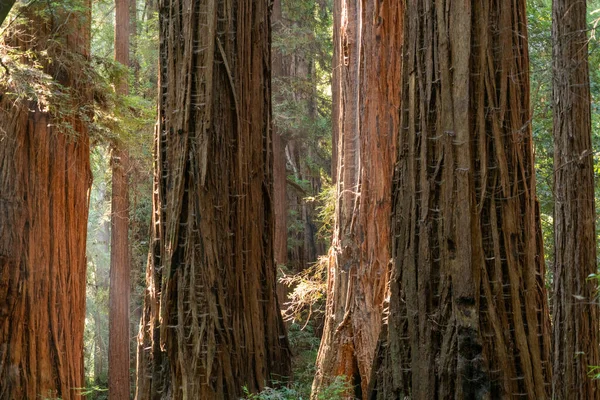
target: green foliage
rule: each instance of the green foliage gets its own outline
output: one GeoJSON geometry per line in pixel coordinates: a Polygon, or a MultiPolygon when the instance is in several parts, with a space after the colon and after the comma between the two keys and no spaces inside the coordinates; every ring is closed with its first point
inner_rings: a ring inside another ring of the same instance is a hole
{"type": "Polygon", "coordinates": [[[331,155],[331,62],[333,49],[332,36],[332,1],[303,0],[305,1],[282,1],[283,22],[274,24],[272,51],[281,53],[289,62],[289,73],[282,76],[275,75],[273,79],[273,122],[286,141],[292,139],[300,139],[303,146],[311,149],[302,152],[309,169],[318,175],[320,167],[328,172],[331,155]]]}
{"type": "Polygon", "coordinates": [[[96,385],[92,385],[85,388],[81,389],[80,394],[81,395],[88,399],[102,400],[106,400],[109,398],[108,393],[108,388],[102,387],[96,385]]]}
{"type": "MultiPolygon", "coordinates": [[[[547,0],[538,0],[528,3],[530,64],[532,117],[532,131],[535,149],[535,165],[537,185],[536,184],[537,194],[540,205],[542,229],[545,255],[547,263],[552,263],[553,257],[553,210],[554,206],[553,185],[553,148],[552,125],[552,42],[551,33],[552,21],[551,2],[547,0]]],[[[550,273],[551,268],[547,268],[550,273]]]]}
{"type": "Polygon", "coordinates": [[[292,292],[288,296],[288,302],[284,304],[286,307],[282,312],[284,320],[293,322],[300,321],[305,321],[305,328],[308,323],[315,315],[324,314],[325,299],[327,288],[327,272],[329,264],[329,256],[321,256],[317,262],[297,274],[285,275],[278,280],[289,287],[293,287],[292,292]]]}
{"type": "MultiPolygon", "coordinates": [[[[536,188],[540,207],[545,256],[548,266],[547,286],[552,288],[552,265],[554,257],[554,231],[553,220],[554,204],[553,181],[554,166],[553,153],[552,66],[552,4],[550,0],[535,0],[528,3],[529,37],[532,119],[532,130],[535,149],[536,188]]],[[[598,20],[597,15],[600,2],[596,1],[588,1],[588,9],[592,10],[589,17],[590,35],[589,50],[590,78],[592,105],[592,144],[595,149],[600,141],[600,79],[600,42],[597,36],[598,20]]],[[[596,214],[599,215],[600,207],[600,164],[595,157],[596,203],[596,214]]]]}
{"type": "MultiPolygon", "coordinates": [[[[294,380],[288,384],[282,383],[280,386],[272,388],[266,388],[261,392],[257,394],[252,394],[244,387],[245,399],[252,400],[308,400],[310,397],[315,370],[315,366],[320,340],[315,334],[313,328],[309,325],[303,328],[298,324],[293,323],[288,326],[288,335],[290,343],[290,347],[294,350],[294,355],[292,360],[294,375],[294,380]]],[[[351,387],[347,379],[343,376],[338,376],[334,381],[320,392],[318,398],[320,400],[328,400],[347,399],[347,393],[351,392],[351,387]]]]}
{"type": "MultiPolygon", "coordinates": [[[[245,386],[244,388],[245,399],[250,400],[306,400],[310,399],[310,391],[307,393],[300,389],[294,383],[290,386],[285,386],[278,388],[273,388],[267,387],[261,392],[257,394],[251,394],[245,386]]],[[[347,395],[352,389],[345,376],[338,376],[331,384],[323,388],[319,393],[317,397],[318,400],[340,400],[349,398],[347,395]]]]}
{"type": "Polygon", "coordinates": [[[316,198],[318,204],[317,208],[318,215],[318,219],[321,224],[318,233],[319,236],[328,243],[330,243],[335,221],[335,212],[337,200],[337,188],[335,184],[331,183],[326,183],[316,198]]]}
{"type": "MultiPolygon", "coordinates": [[[[86,321],[84,335],[85,357],[85,369],[86,385],[106,389],[108,381],[108,357],[107,353],[108,345],[108,316],[110,252],[110,182],[109,153],[106,146],[95,146],[90,155],[90,163],[94,180],[94,184],[90,193],[90,207],[88,217],[88,233],[86,251],[88,263],[86,293],[86,321]]],[[[90,393],[89,398],[97,399],[98,397],[90,393]]]]}

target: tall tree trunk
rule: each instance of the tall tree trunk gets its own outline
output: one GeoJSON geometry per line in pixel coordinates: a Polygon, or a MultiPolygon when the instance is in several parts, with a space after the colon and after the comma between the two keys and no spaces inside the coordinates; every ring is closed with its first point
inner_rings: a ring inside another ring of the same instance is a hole
{"type": "Polygon", "coordinates": [[[355,397],[366,398],[371,372],[372,361],[380,332],[382,311],[391,253],[390,221],[393,166],[396,155],[396,147],[399,119],[402,31],[403,17],[399,2],[340,1],[334,2],[335,36],[334,70],[339,70],[334,76],[334,125],[337,129],[334,133],[338,141],[337,177],[338,197],[334,234],[330,256],[328,291],[325,328],[317,361],[317,371],[313,385],[313,397],[336,376],[345,375],[355,387],[355,397]]]}
{"type": "Polygon", "coordinates": [[[536,199],[530,119],[527,37],[525,3],[508,0],[466,1],[460,8],[445,1],[421,0],[406,9],[403,80],[402,126],[394,192],[394,258],[387,343],[380,348],[376,365],[373,399],[434,399],[472,399],[522,397],[540,399],[548,398],[550,390],[550,328],[544,282],[545,271],[538,207],[536,199]]]}
{"type": "MultiPolygon", "coordinates": [[[[109,368],[108,372],[109,384],[109,398],[113,400],[128,399],[130,395],[129,364],[130,349],[129,344],[129,316],[130,268],[129,235],[129,184],[128,180],[129,160],[129,153],[122,142],[113,144],[111,164],[112,170],[111,234],[111,254],[109,304],[109,368]]],[[[129,27],[130,21],[129,0],[115,0],[115,61],[129,68],[129,27]]],[[[128,78],[126,74],[119,83],[116,90],[118,95],[128,95],[128,78]]]]}
{"type": "Polygon", "coordinates": [[[589,366],[600,365],[599,346],[598,304],[594,301],[596,296],[596,283],[587,279],[589,275],[597,273],[596,252],[593,152],[591,142],[591,124],[587,26],[586,19],[587,13],[585,0],[579,1],[553,0],[553,41],[554,141],[554,190],[555,198],[554,219],[555,237],[553,339],[553,397],[559,399],[593,399],[599,396],[599,381],[588,377],[589,366]]]}
{"type": "MultiPolygon", "coordinates": [[[[274,181],[273,190],[274,212],[275,238],[274,236],[274,257],[276,266],[287,264],[287,219],[288,215],[287,192],[287,176],[286,165],[285,144],[282,137],[282,133],[274,123],[273,128],[273,173],[274,181]]],[[[272,69],[273,79],[284,76],[284,69],[283,54],[279,51],[272,51],[272,69]]],[[[282,18],[281,0],[274,0],[273,4],[272,19],[272,26],[274,31],[280,28],[283,23],[282,18]]],[[[278,282],[277,289],[279,301],[281,305],[286,299],[286,286],[278,282]]]]}
{"type": "Polygon", "coordinates": [[[156,161],[152,245],[147,275],[148,285],[138,351],[138,399],[233,399],[242,395],[242,385],[254,392],[290,374],[289,348],[277,301],[273,255],[272,152],[270,113],[270,39],[269,8],[266,0],[209,1],[205,0],[165,0],[160,2],[160,78],[159,121],[156,139],[156,161]]]}
{"type": "Polygon", "coordinates": [[[44,64],[44,71],[70,90],[73,97],[61,106],[64,113],[75,112],[59,120],[47,112],[48,104],[16,99],[7,94],[15,88],[3,88],[0,100],[0,399],[14,399],[61,398],[66,400],[79,398],[78,388],[84,387],[83,346],[86,282],[86,244],[88,196],[91,180],[88,133],[86,127],[75,110],[89,105],[90,99],[83,73],[89,53],[90,25],[89,5],[86,1],[78,11],[55,9],[51,20],[43,20],[38,9],[26,5],[23,15],[31,20],[6,36],[11,46],[37,53],[44,64]],[[45,62],[55,59],[61,53],[61,63],[45,62]],[[75,60],[79,65],[67,64],[75,60]]]}

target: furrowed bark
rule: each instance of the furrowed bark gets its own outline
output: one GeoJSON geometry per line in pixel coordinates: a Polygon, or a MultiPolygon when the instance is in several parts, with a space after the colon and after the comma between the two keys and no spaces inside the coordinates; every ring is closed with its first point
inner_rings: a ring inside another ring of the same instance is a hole
{"type": "Polygon", "coordinates": [[[596,282],[588,279],[591,274],[597,274],[596,257],[596,248],[593,151],[591,143],[591,123],[589,74],[586,1],[569,2],[562,0],[553,0],[553,28],[554,152],[554,190],[555,198],[554,217],[555,253],[554,257],[553,344],[553,398],[586,399],[598,398],[599,393],[599,381],[589,377],[589,367],[600,365],[598,327],[598,305],[596,299],[596,282]]]}
{"type": "Polygon", "coordinates": [[[148,283],[138,351],[137,399],[233,399],[242,395],[242,385],[252,392],[260,391],[266,384],[290,376],[289,348],[276,297],[273,255],[272,152],[270,110],[270,31],[268,3],[262,0],[162,0],[159,4],[161,38],[159,120],[155,142],[156,161],[152,244],[147,274],[148,283]]]}
{"type": "Polygon", "coordinates": [[[345,375],[354,387],[354,395],[359,398],[367,398],[372,362],[381,326],[382,311],[391,253],[390,237],[391,187],[399,123],[401,56],[403,15],[399,2],[337,1],[335,5],[335,41],[334,70],[340,70],[334,75],[335,133],[339,145],[337,165],[338,203],[330,261],[325,329],[317,361],[317,371],[313,386],[313,398],[337,376],[345,375]]]}
{"type": "MultiPolygon", "coordinates": [[[[111,252],[109,306],[109,368],[108,372],[109,398],[118,400],[130,398],[129,366],[130,368],[129,316],[130,268],[129,223],[129,153],[122,142],[113,144],[111,164],[112,174],[111,231],[111,252]]],[[[115,0],[115,60],[125,67],[129,67],[129,37],[130,27],[129,0],[115,0]]],[[[126,74],[117,85],[117,95],[128,95],[128,78],[126,74]]]]}
{"type": "MultiPolygon", "coordinates": [[[[88,131],[77,112],[60,120],[47,112],[48,105],[31,100],[15,100],[2,89],[0,100],[0,399],[30,399],[45,398],[80,399],[79,389],[84,386],[83,346],[86,282],[86,243],[88,204],[88,192],[91,182],[88,131]]],[[[85,2],[80,5],[86,11],[75,11],[70,14],[57,10],[52,21],[43,20],[33,7],[26,8],[22,15],[30,20],[27,26],[19,26],[17,33],[8,33],[6,39],[11,46],[36,53],[47,51],[52,63],[44,62],[43,69],[65,88],[71,89],[72,98],[60,106],[73,110],[89,105],[91,100],[82,73],[82,65],[74,67],[66,63],[75,59],[84,64],[89,56],[90,23],[89,4],[85,2]],[[72,22],[66,25],[67,17],[72,22]]]]}
{"type": "Polygon", "coordinates": [[[466,1],[459,7],[446,1],[422,0],[407,5],[406,11],[402,109],[398,159],[394,181],[394,265],[390,285],[391,295],[387,330],[378,350],[370,399],[455,399],[479,399],[521,397],[543,399],[550,395],[550,328],[544,279],[545,271],[538,207],[536,199],[530,118],[527,40],[525,3],[509,1],[466,1]]]}

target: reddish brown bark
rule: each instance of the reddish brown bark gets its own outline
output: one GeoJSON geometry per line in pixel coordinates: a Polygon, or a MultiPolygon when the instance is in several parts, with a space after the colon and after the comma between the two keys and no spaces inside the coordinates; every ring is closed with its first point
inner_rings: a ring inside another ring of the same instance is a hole
{"type": "Polygon", "coordinates": [[[390,238],[391,186],[399,120],[402,25],[401,7],[398,2],[337,1],[334,10],[336,28],[334,70],[340,70],[334,75],[335,133],[339,144],[337,166],[338,200],[333,242],[330,252],[330,261],[325,329],[317,362],[317,372],[313,386],[313,397],[336,376],[345,375],[355,387],[355,397],[366,398],[371,372],[371,366],[380,331],[382,311],[391,253],[390,238]]]}
{"type": "MultiPolygon", "coordinates": [[[[46,398],[79,399],[78,388],[83,387],[83,340],[85,309],[86,261],[85,251],[87,226],[88,196],[91,181],[87,128],[76,113],[59,120],[50,115],[39,102],[16,100],[3,92],[15,88],[3,88],[0,103],[0,399],[31,399],[46,398]]],[[[11,46],[34,52],[48,51],[49,60],[67,51],[76,55],[66,60],[84,63],[89,55],[89,9],[71,14],[56,12],[52,21],[44,21],[30,6],[22,14],[30,19],[28,26],[19,26],[19,33],[7,36],[11,46]],[[47,47],[51,37],[53,47],[47,47]],[[67,16],[71,22],[67,29],[67,16]]],[[[72,92],[73,97],[61,106],[72,110],[88,105],[90,99],[81,73],[84,66],[44,62],[44,70],[72,92]]]]}
{"type": "Polygon", "coordinates": [[[554,126],[554,186],[555,202],[554,215],[555,255],[554,259],[553,368],[553,398],[592,399],[599,397],[599,381],[588,376],[590,366],[600,366],[598,327],[597,282],[588,279],[589,274],[597,274],[596,257],[596,248],[593,151],[591,141],[591,123],[589,75],[586,1],[553,0],[553,4],[554,126]]]}
{"type": "MultiPolygon", "coordinates": [[[[130,280],[129,225],[129,184],[128,180],[129,154],[123,143],[113,144],[111,165],[112,173],[111,232],[111,253],[109,303],[109,347],[108,351],[109,365],[108,375],[109,393],[109,398],[117,400],[129,398],[130,392],[129,369],[130,365],[129,358],[130,351],[129,342],[129,302],[130,280]]],[[[115,0],[115,60],[126,68],[129,66],[129,25],[130,21],[129,6],[129,0],[115,0]]],[[[117,85],[117,95],[128,95],[128,78],[126,74],[117,85]]]]}
{"type": "Polygon", "coordinates": [[[242,395],[242,386],[255,393],[271,382],[290,375],[289,348],[276,297],[273,254],[272,151],[270,113],[270,27],[268,2],[264,0],[209,1],[205,0],[173,0],[161,3],[159,14],[161,36],[159,122],[155,139],[156,159],[152,244],[147,273],[148,285],[138,351],[137,399],[233,399],[242,395]]]}
{"type": "Polygon", "coordinates": [[[373,399],[480,399],[517,397],[547,399],[550,391],[550,328],[544,279],[545,271],[538,207],[536,199],[530,117],[527,39],[525,3],[510,1],[466,1],[459,8],[447,1],[423,0],[406,6],[401,129],[394,187],[394,266],[390,284],[391,292],[387,334],[376,359],[373,399]]]}

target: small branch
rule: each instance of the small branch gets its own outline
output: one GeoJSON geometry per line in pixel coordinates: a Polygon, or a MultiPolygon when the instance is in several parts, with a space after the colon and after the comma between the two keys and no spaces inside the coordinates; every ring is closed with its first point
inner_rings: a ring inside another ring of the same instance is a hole
{"type": "Polygon", "coordinates": [[[302,194],[302,195],[307,196],[308,194],[301,186],[294,182],[289,179],[286,179],[286,182],[291,186],[302,194]]]}

